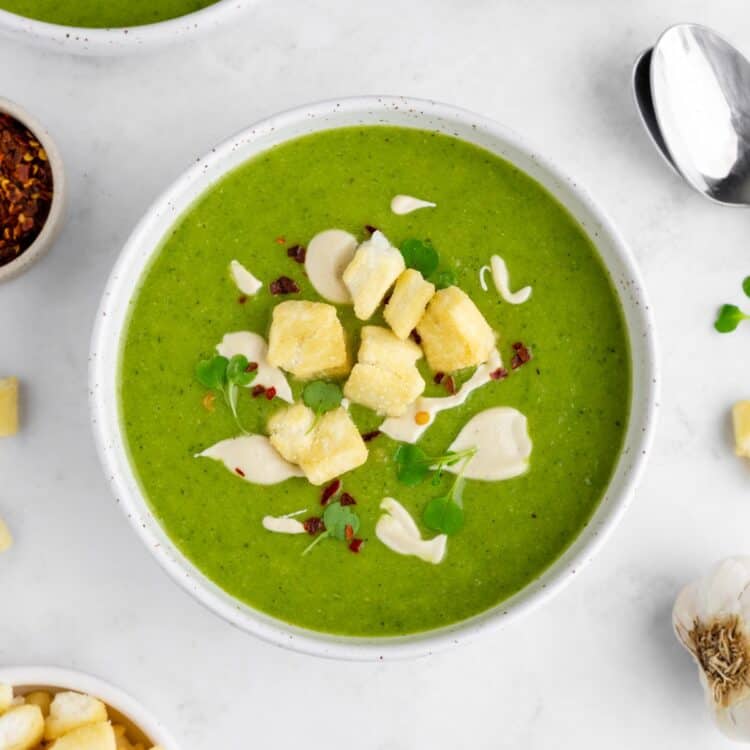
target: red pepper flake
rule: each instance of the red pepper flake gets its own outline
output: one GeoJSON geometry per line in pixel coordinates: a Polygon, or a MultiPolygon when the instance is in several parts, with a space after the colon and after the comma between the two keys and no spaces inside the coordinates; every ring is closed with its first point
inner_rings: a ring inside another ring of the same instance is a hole
{"type": "Polygon", "coordinates": [[[352,526],[348,524],[345,527],[345,537],[346,541],[352,541],[354,537],[354,531],[352,526]]]}
{"type": "Polygon", "coordinates": [[[350,541],[349,547],[350,551],[356,554],[359,553],[365,541],[359,538],[355,538],[350,541]]]}
{"type": "Polygon", "coordinates": [[[452,395],[456,393],[456,384],[453,376],[449,376],[444,379],[443,383],[445,388],[448,393],[452,395]]]}
{"type": "Polygon", "coordinates": [[[531,360],[532,356],[528,348],[521,342],[517,342],[512,345],[515,353],[512,359],[511,364],[512,369],[516,369],[531,360]]]}
{"type": "Polygon", "coordinates": [[[497,381],[502,380],[508,377],[508,370],[502,367],[500,367],[490,373],[490,379],[497,381]]]}
{"type": "Polygon", "coordinates": [[[46,152],[32,132],[8,114],[0,113],[0,266],[9,263],[26,250],[37,238],[49,214],[53,192],[53,177],[46,152]]]}
{"type": "Polygon", "coordinates": [[[410,336],[415,343],[419,345],[422,341],[423,340],[415,328],[410,334],[410,336]]]}
{"type": "Polygon", "coordinates": [[[318,534],[322,532],[325,528],[322,518],[318,517],[310,517],[303,522],[303,527],[307,533],[313,536],[318,534]]]}
{"type": "Polygon", "coordinates": [[[335,479],[324,488],[321,495],[321,505],[326,505],[329,501],[339,490],[341,486],[341,482],[339,478],[335,479]]]}
{"type": "Polygon", "coordinates": [[[378,430],[374,430],[363,434],[361,436],[364,442],[369,442],[378,437],[382,433],[378,430]]]}
{"type": "Polygon", "coordinates": [[[440,384],[443,380],[445,377],[445,373],[441,372],[437,372],[434,376],[433,380],[435,384],[440,384]]]}
{"type": "Polygon", "coordinates": [[[305,263],[306,252],[306,248],[298,244],[292,246],[287,249],[287,256],[292,259],[301,264],[305,263]]]}
{"type": "Polygon", "coordinates": [[[252,372],[258,369],[258,363],[256,362],[248,362],[248,364],[245,369],[246,372],[252,372]]]}
{"type": "Polygon", "coordinates": [[[263,385],[258,384],[252,387],[251,393],[252,397],[256,398],[264,393],[266,389],[263,385]]]}
{"type": "Polygon", "coordinates": [[[364,227],[365,231],[371,235],[378,231],[378,228],[372,225],[366,224],[364,227]]]}
{"type": "Polygon", "coordinates": [[[292,279],[286,276],[282,276],[270,283],[270,292],[275,295],[284,294],[296,293],[300,291],[298,284],[292,279]]]}
{"type": "Polygon", "coordinates": [[[237,300],[239,304],[243,305],[245,304],[247,300],[247,296],[243,295],[240,295],[237,300]]]}
{"type": "Polygon", "coordinates": [[[277,391],[275,387],[271,387],[266,390],[265,395],[266,399],[270,401],[274,399],[277,393],[277,391]]]}
{"type": "Polygon", "coordinates": [[[275,238],[275,240],[276,244],[283,245],[286,243],[286,238],[283,236],[279,236],[275,238]]]}
{"type": "Polygon", "coordinates": [[[340,499],[340,505],[345,506],[355,505],[357,504],[355,499],[352,495],[347,492],[343,492],[340,499]]]}
{"type": "Polygon", "coordinates": [[[236,466],[234,470],[239,476],[244,477],[246,476],[244,471],[240,468],[236,466]]]}

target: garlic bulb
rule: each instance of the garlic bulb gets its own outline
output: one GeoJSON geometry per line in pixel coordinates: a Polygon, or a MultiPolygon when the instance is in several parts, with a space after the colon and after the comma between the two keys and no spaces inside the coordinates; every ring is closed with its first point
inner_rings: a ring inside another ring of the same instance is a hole
{"type": "Polygon", "coordinates": [[[697,662],[706,700],[718,727],[728,736],[737,740],[750,741],[750,556],[730,557],[719,563],[704,577],[693,582],[684,588],[677,598],[673,612],[673,624],[677,637],[697,662]]]}

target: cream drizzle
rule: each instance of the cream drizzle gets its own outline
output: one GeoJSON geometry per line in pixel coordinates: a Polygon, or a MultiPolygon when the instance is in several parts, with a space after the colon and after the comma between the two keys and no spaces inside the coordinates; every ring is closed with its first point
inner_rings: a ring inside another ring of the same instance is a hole
{"type": "Polygon", "coordinates": [[[195,456],[210,458],[221,462],[231,472],[248,482],[260,485],[273,485],[294,477],[305,476],[299,467],[286,461],[273,447],[267,437],[260,435],[244,435],[220,441],[195,456]]]}
{"type": "Polygon", "coordinates": [[[338,229],[329,229],[316,234],[308,244],[305,257],[305,269],[312,285],[323,298],[331,302],[339,304],[351,304],[352,300],[350,293],[342,280],[343,271],[349,264],[354,256],[357,246],[357,239],[348,232],[338,229]]]}
{"type": "Polygon", "coordinates": [[[219,354],[229,359],[237,354],[243,354],[250,362],[254,362],[258,365],[256,377],[248,387],[251,388],[255,385],[262,385],[266,388],[276,388],[276,396],[289,403],[293,403],[293,397],[291,389],[285,375],[280,369],[269,364],[267,360],[267,343],[263,337],[253,332],[245,331],[226,333],[221,342],[217,345],[216,350],[219,354]]]}
{"type": "Polygon", "coordinates": [[[245,294],[252,296],[256,294],[262,287],[263,283],[259,280],[246,268],[237,260],[230,261],[230,273],[238,289],[245,294]]]}
{"type": "Polygon", "coordinates": [[[408,407],[403,416],[387,418],[380,426],[380,431],[397,441],[415,443],[433,422],[435,417],[439,412],[462,405],[473,391],[491,381],[490,374],[502,366],[502,361],[498,351],[493,349],[487,362],[477,367],[473,375],[454,395],[446,397],[421,397],[408,407]],[[428,422],[422,425],[416,423],[415,418],[416,412],[426,412],[429,416],[428,422]]]}
{"type": "Polygon", "coordinates": [[[382,500],[380,506],[385,512],[378,520],[375,531],[376,535],[381,542],[390,549],[400,554],[414,556],[426,562],[438,564],[444,559],[447,543],[447,536],[442,534],[429,540],[423,539],[417,526],[409,512],[394,498],[387,497],[382,500]]]}
{"type": "Polygon", "coordinates": [[[294,518],[287,516],[278,517],[266,516],[262,520],[263,527],[269,531],[276,533],[289,534],[302,534],[306,533],[303,523],[294,518]]]}
{"type": "Polygon", "coordinates": [[[485,275],[488,270],[491,270],[494,284],[498,293],[503,300],[511,304],[521,304],[525,302],[530,298],[532,291],[531,286],[526,286],[520,289],[515,292],[511,292],[509,286],[510,283],[509,274],[505,261],[498,255],[493,255],[490,260],[491,264],[491,268],[485,265],[480,268],[479,275],[480,285],[483,291],[487,291],[488,287],[485,279],[485,275]]]}
{"type": "Polygon", "coordinates": [[[500,481],[522,475],[527,471],[532,448],[532,442],[528,433],[527,418],[513,407],[493,407],[478,413],[467,422],[448,450],[457,452],[476,447],[476,454],[464,465],[462,461],[445,469],[455,474],[462,473],[465,478],[486,481],[500,481]]]}
{"type": "Polygon", "coordinates": [[[423,208],[436,207],[436,203],[423,200],[407,195],[395,195],[391,201],[390,208],[393,213],[399,215],[404,215],[423,208]]]}

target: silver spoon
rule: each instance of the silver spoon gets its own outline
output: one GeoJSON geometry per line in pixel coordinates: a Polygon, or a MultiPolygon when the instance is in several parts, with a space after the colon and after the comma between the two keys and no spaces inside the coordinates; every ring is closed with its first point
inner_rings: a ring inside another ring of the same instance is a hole
{"type": "Polygon", "coordinates": [[[637,60],[633,75],[634,92],[644,123],[660,151],[691,186],[710,199],[723,204],[750,205],[750,62],[729,43],[708,28],[693,24],[681,24],[665,31],[651,52],[649,65],[648,51],[637,60]],[[650,88],[645,88],[646,69],[650,88]],[[648,106],[649,92],[652,106],[648,106]]]}

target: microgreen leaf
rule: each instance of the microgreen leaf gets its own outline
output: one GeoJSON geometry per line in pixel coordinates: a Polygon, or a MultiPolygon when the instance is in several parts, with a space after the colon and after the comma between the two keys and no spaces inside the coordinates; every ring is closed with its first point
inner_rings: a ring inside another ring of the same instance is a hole
{"type": "Polygon", "coordinates": [[[304,402],[317,416],[321,415],[338,407],[341,403],[343,396],[342,390],[337,384],[319,380],[308,382],[304,388],[302,396],[304,402]]]}
{"type": "Polygon", "coordinates": [[[417,239],[411,238],[404,241],[399,248],[407,267],[412,268],[420,272],[424,277],[428,277],[437,269],[439,261],[438,253],[429,241],[424,241],[417,239]]]}
{"type": "Polygon", "coordinates": [[[359,529],[360,523],[359,515],[349,506],[342,506],[340,502],[335,502],[327,505],[323,515],[323,520],[328,534],[332,537],[343,542],[347,540],[347,527],[351,527],[351,535],[356,534],[359,529]]]}
{"type": "Polygon", "coordinates": [[[721,333],[726,333],[734,331],[742,321],[750,318],[750,316],[746,315],[736,305],[725,304],[720,309],[716,320],[714,324],[715,329],[721,333]]]}
{"type": "Polygon", "coordinates": [[[201,384],[208,388],[219,390],[223,390],[227,377],[227,369],[230,361],[225,357],[217,355],[209,359],[200,361],[197,365],[195,370],[197,378],[201,384]]]}
{"type": "Polygon", "coordinates": [[[750,297],[750,276],[749,276],[744,279],[742,284],[743,292],[744,292],[746,296],[750,297]]]}
{"type": "Polygon", "coordinates": [[[437,289],[443,289],[452,286],[456,284],[456,274],[451,270],[445,269],[435,273],[429,280],[435,285],[437,289]]]}
{"type": "Polygon", "coordinates": [[[247,371],[249,363],[246,357],[240,353],[232,357],[227,366],[226,371],[226,377],[229,383],[239,386],[247,386],[254,380],[257,374],[257,370],[247,371]]]}
{"type": "Polygon", "coordinates": [[[426,507],[423,518],[426,526],[432,530],[449,535],[455,534],[462,528],[464,520],[463,508],[449,495],[436,498],[430,501],[426,507]]]}
{"type": "Polygon", "coordinates": [[[454,464],[464,458],[472,457],[476,452],[476,448],[472,448],[459,452],[449,452],[441,456],[429,456],[420,448],[414,444],[400,443],[394,454],[394,458],[397,468],[397,477],[400,482],[408,486],[415,486],[419,484],[432,472],[436,472],[433,483],[438,482],[444,468],[454,464]]]}

